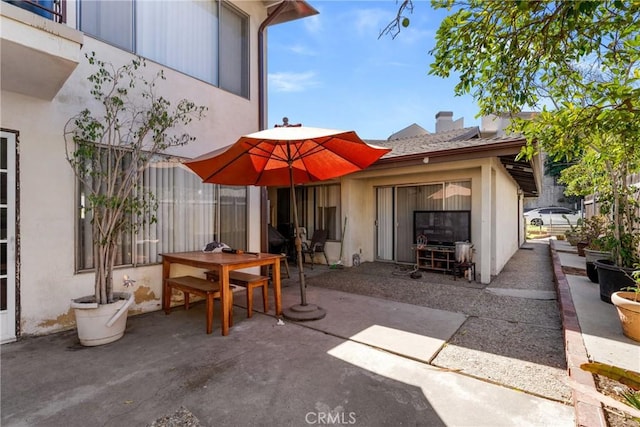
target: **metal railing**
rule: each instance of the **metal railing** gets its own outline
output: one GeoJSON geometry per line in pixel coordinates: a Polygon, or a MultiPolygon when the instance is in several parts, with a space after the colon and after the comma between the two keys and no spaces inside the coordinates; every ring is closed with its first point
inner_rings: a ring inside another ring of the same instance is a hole
{"type": "Polygon", "coordinates": [[[11,4],[51,20],[58,23],[66,23],[66,0],[2,0],[11,4]]]}

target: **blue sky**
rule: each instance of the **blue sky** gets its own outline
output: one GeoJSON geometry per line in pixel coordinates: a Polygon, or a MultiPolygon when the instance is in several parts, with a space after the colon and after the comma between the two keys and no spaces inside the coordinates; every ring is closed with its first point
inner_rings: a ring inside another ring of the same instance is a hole
{"type": "Polygon", "coordinates": [[[272,127],[286,116],[291,122],[311,126],[356,131],[363,139],[383,139],[415,122],[430,132],[435,131],[435,114],[440,111],[453,111],[455,120],[464,116],[464,126],[479,126],[481,120],[474,118],[479,109],[471,96],[455,97],[453,91],[455,78],[444,79],[427,75],[432,58],[429,54],[435,43],[435,33],[446,12],[431,9],[430,2],[415,1],[414,13],[409,16],[412,24],[393,39],[388,35],[378,39],[379,32],[396,16],[398,5],[394,0],[364,1],[308,1],[319,11],[319,15],[270,27],[268,31],[268,127],[272,127]]]}

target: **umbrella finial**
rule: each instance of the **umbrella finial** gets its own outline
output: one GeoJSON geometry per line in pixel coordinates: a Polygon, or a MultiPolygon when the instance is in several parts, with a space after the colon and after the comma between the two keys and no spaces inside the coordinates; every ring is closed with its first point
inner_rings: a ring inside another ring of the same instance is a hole
{"type": "Polygon", "coordinates": [[[289,120],[288,117],[283,117],[282,122],[283,120],[283,124],[281,125],[276,124],[275,127],[300,127],[303,125],[301,124],[289,124],[289,120]]]}

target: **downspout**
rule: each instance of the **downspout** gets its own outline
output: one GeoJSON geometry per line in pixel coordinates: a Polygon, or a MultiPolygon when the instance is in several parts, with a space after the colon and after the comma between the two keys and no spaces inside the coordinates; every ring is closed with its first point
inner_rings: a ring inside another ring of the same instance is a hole
{"type": "MultiPolygon", "coordinates": [[[[263,130],[266,128],[265,119],[265,113],[266,109],[265,100],[265,70],[264,47],[264,33],[269,24],[285,9],[287,0],[283,0],[276,8],[261,24],[258,31],[258,94],[259,98],[258,102],[259,124],[259,130],[263,130]]],[[[260,231],[261,238],[260,247],[260,252],[268,252],[268,212],[267,208],[268,202],[268,195],[266,187],[261,187],[260,194],[260,222],[261,226],[260,231]]]]}
{"type": "Polygon", "coordinates": [[[282,12],[287,5],[287,0],[283,0],[277,7],[261,24],[258,31],[258,66],[259,104],[259,130],[263,130],[266,128],[265,119],[265,112],[266,108],[265,101],[265,78],[264,74],[265,70],[264,49],[264,33],[269,24],[282,12]]]}

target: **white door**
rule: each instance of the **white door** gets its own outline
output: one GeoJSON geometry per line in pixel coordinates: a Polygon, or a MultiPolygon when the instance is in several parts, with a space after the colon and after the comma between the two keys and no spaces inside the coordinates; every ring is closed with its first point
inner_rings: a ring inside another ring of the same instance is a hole
{"type": "Polygon", "coordinates": [[[0,216],[1,220],[0,233],[0,283],[1,287],[0,314],[1,343],[16,341],[16,305],[15,254],[15,245],[16,241],[15,230],[15,224],[16,169],[15,164],[16,142],[15,133],[1,132],[0,138],[1,142],[0,155],[0,216]]]}

